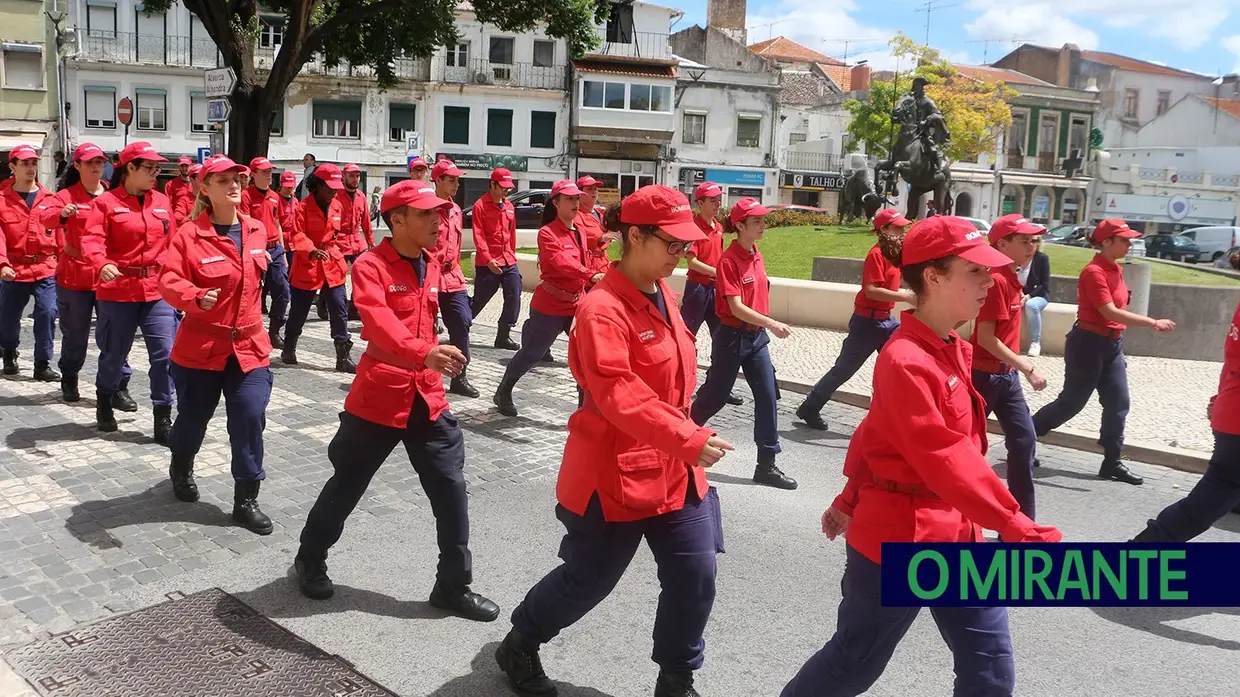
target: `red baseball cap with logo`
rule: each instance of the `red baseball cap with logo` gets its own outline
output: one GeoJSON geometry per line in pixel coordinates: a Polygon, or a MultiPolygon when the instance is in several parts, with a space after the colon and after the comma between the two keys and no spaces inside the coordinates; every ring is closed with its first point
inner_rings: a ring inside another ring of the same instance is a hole
{"type": "Polygon", "coordinates": [[[751,217],[759,217],[764,216],[772,212],[772,209],[763,206],[757,199],[748,197],[740,200],[735,203],[730,211],[729,218],[734,225],[742,220],[751,217]]]}
{"type": "Polygon", "coordinates": [[[504,188],[511,189],[516,187],[512,177],[510,170],[503,168],[497,168],[493,170],[490,178],[491,182],[498,184],[504,188]]]}
{"type": "Polygon", "coordinates": [[[38,159],[38,154],[35,148],[29,145],[23,144],[17,146],[11,150],[9,157],[9,162],[30,159],[38,159]]]}
{"type": "Polygon", "coordinates": [[[285,171],[280,176],[280,186],[295,186],[297,182],[295,173],[291,171],[285,171]]]}
{"type": "Polygon", "coordinates": [[[704,182],[695,187],[694,197],[695,201],[707,198],[722,196],[723,192],[720,186],[712,182],[704,182]]]}
{"type": "Polygon", "coordinates": [[[212,174],[228,172],[247,173],[249,171],[246,167],[235,162],[226,156],[213,157],[204,162],[197,174],[201,180],[205,180],[208,176],[212,174]]]}
{"type": "Polygon", "coordinates": [[[419,157],[415,157],[409,161],[408,168],[411,171],[415,169],[422,168],[428,168],[428,164],[423,158],[419,157]]]}
{"type": "Polygon", "coordinates": [[[660,185],[649,185],[639,189],[621,202],[620,220],[626,225],[647,226],[657,226],[678,241],[691,242],[706,239],[705,233],[693,222],[692,208],[686,196],[678,190],[660,185]]]}
{"type": "MultiPolygon", "coordinates": [[[[432,179],[437,179],[443,176],[461,176],[465,173],[455,165],[453,161],[446,159],[442,159],[437,161],[431,171],[432,179]]],[[[422,166],[425,167],[425,162],[422,166]]]]}
{"type": "Polygon", "coordinates": [[[883,208],[876,213],[873,222],[873,226],[876,231],[880,231],[885,227],[889,225],[895,225],[900,227],[904,227],[910,225],[910,221],[900,215],[896,209],[890,208],[883,208]]]}
{"type": "Polygon", "coordinates": [[[342,170],[343,173],[352,173],[361,172],[360,168],[357,164],[353,163],[347,163],[342,170]]]}
{"type": "Polygon", "coordinates": [[[136,160],[141,160],[157,162],[167,162],[167,158],[163,157],[149,142],[143,141],[132,142],[122,150],[119,155],[119,160],[122,165],[127,164],[136,160]]]}
{"type": "Polygon", "coordinates": [[[200,172],[202,171],[203,165],[196,163],[190,166],[188,173],[191,178],[197,177],[200,172]]]}
{"type": "Polygon", "coordinates": [[[342,173],[340,169],[337,165],[330,163],[325,163],[317,166],[312,174],[326,183],[327,187],[337,190],[343,190],[342,173]]]}
{"type": "Polygon", "coordinates": [[[1131,229],[1129,225],[1124,221],[1119,219],[1105,219],[1100,222],[1090,236],[1091,242],[1100,243],[1112,237],[1132,238],[1141,237],[1142,233],[1131,229]]]}
{"type": "Polygon", "coordinates": [[[100,158],[106,159],[106,155],[99,146],[92,143],[87,142],[79,145],[73,152],[73,160],[77,162],[85,162],[93,159],[100,158]]]}
{"type": "Polygon", "coordinates": [[[601,182],[590,175],[583,175],[576,180],[576,185],[579,189],[583,189],[587,187],[596,187],[601,186],[601,182]]]}
{"type": "Polygon", "coordinates": [[[249,164],[249,169],[254,171],[274,169],[274,166],[267,158],[259,156],[252,159],[249,164]]]}
{"type": "Polygon", "coordinates": [[[1008,214],[996,220],[988,232],[989,243],[993,244],[1000,240],[1013,234],[1030,235],[1042,235],[1046,233],[1045,228],[1029,221],[1020,214],[1008,214]]]}
{"type": "Polygon", "coordinates": [[[178,166],[183,165],[193,165],[193,160],[188,156],[183,156],[178,157],[177,162],[178,166]]]}
{"type": "Polygon", "coordinates": [[[990,245],[985,234],[972,223],[959,217],[939,215],[921,220],[915,223],[904,238],[901,264],[905,266],[953,256],[957,256],[982,266],[995,267],[1011,265],[1013,261],[990,245]]]}
{"type": "Polygon", "coordinates": [[[404,180],[390,187],[383,193],[380,203],[380,212],[385,213],[393,209],[406,206],[423,210],[431,210],[450,207],[453,201],[440,198],[436,195],[434,188],[426,182],[413,180],[404,180]]]}
{"type": "Polygon", "coordinates": [[[551,190],[551,196],[554,197],[559,195],[566,196],[580,196],[582,193],[576,184],[570,179],[555,181],[551,190]]]}

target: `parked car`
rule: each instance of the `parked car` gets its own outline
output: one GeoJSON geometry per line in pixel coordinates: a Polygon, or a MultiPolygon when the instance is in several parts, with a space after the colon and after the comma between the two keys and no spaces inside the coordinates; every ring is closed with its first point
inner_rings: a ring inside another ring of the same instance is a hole
{"type": "Polygon", "coordinates": [[[1229,249],[1240,244],[1240,227],[1230,226],[1208,226],[1191,229],[1183,232],[1179,235],[1193,240],[1202,253],[1203,258],[1216,261],[1225,256],[1229,249]]]}
{"type": "Polygon", "coordinates": [[[776,204],[769,207],[774,210],[783,210],[796,211],[820,214],[831,214],[832,212],[827,209],[823,208],[797,204],[776,204]]]}
{"type": "Polygon", "coordinates": [[[1215,267],[1226,269],[1232,269],[1229,260],[1232,254],[1240,251],[1240,246],[1236,246],[1229,249],[1221,256],[1215,260],[1215,267]]]}
{"type": "MultiPolygon", "coordinates": [[[[546,203],[550,197],[550,189],[534,189],[515,192],[508,198],[513,204],[515,209],[517,229],[537,229],[542,226],[541,217],[546,203]]],[[[472,229],[472,201],[463,211],[463,228],[472,229]]]]}
{"type": "Polygon", "coordinates": [[[1132,243],[1126,258],[1136,257],[1138,258],[1147,256],[1146,251],[1146,240],[1142,237],[1132,239],[1132,243]]]}
{"type": "Polygon", "coordinates": [[[1193,240],[1182,235],[1157,234],[1147,238],[1145,256],[1179,261],[1191,263],[1195,263],[1202,257],[1202,252],[1193,240]]]}
{"type": "Polygon", "coordinates": [[[966,220],[973,224],[979,231],[986,232],[990,230],[991,225],[984,220],[976,218],[962,217],[962,219],[966,220]]]}
{"type": "Polygon", "coordinates": [[[1081,236],[1081,232],[1086,227],[1073,223],[1059,225],[1049,229],[1043,237],[1044,244],[1065,244],[1067,240],[1081,236]]]}

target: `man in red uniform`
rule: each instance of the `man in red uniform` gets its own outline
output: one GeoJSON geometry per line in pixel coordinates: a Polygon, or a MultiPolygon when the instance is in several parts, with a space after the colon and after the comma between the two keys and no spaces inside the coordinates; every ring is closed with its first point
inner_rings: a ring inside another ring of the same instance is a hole
{"type": "Polygon", "coordinates": [[[295,228],[298,217],[298,206],[299,202],[293,194],[297,184],[296,174],[287,170],[280,175],[280,221],[284,236],[286,264],[286,274],[291,265],[293,255],[292,242],[292,234],[295,228]]]}
{"type": "MultiPolygon", "coordinates": [[[[451,160],[441,159],[435,165],[431,173],[437,197],[449,201],[451,205],[439,209],[439,233],[435,247],[431,250],[436,256],[441,266],[441,280],[438,294],[440,311],[448,330],[450,343],[460,351],[468,364],[470,359],[469,338],[473,317],[468,294],[467,280],[460,265],[461,250],[463,239],[463,214],[459,205],[453,200],[459,187],[459,177],[464,174],[451,160]]],[[[470,383],[463,368],[461,373],[453,378],[449,389],[451,393],[475,399],[480,393],[470,383]]]]}
{"type": "Polygon", "coordinates": [[[577,179],[576,186],[581,192],[579,211],[574,224],[582,233],[589,261],[588,267],[594,272],[604,274],[609,270],[610,262],[607,251],[608,247],[617,237],[615,233],[603,231],[603,211],[596,206],[600,182],[590,175],[586,175],[577,179]]]}
{"type": "Polygon", "coordinates": [[[426,181],[433,178],[427,163],[422,157],[415,157],[408,163],[410,178],[416,181],[426,181]]]}
{"type": "Polygon", "coordinates": [[[288,277],[284,250],[285,236],[281,222],[281,202],[279,194],[271,188],[273,165],[266,157],[252,158],[249,168],[252,173],[251,185],[243,191],[240,212],[257,220],[264,226],[266,237],[266,248],[270,261],[266,269],[263,290],[264,294],[270,294],[272,301],[269,311],[268,335],[273,348],[283,348],[283,342],[279,333],[286,320],[289,295],[288,277]]]}
{"type": "Polygon", "coordinates": [[[56,296],[57,238],[53,231],[41,223],[41,212],[53,194],[36,183],[39,155],[30,145],[19,145],[10,151],[9,164],[14,176],[0,184],[0,348],[3,352],[3,374],[15,375],[20,371],[17,363],[21,315],[30,298],[34,296],[35,380],[58,381],[61,376],[51,367],[56,313],[56,296]]]}
{"type": "Polygon", "coordinates": [[[440,345],[433,329],[442,266],[431,252],[439,233],[439,210],[450,205],[427,183],[409,180],[390,187],[381,199],[381,213],[393,236],[360,257],[353,271],[357,302],[368,346],[341,413],[341,426],[329,446],[328,455],[335,471],[313,506],[300,537],[300,547],[295,563],[301,591],[309,598],[326,599],[335,591],[324,564],[328,550],[339,540],[345,522],[365,492],[374,474],[398,443],[403,443],[424,487],[436,521],[440,553],[436,581],[429,604],[474,621],[493,621],[499,615],[499,606],[471,590],[472,571],[466,486],[463,474],[464,448],[462,433],[446,401],[441,375],[456,376],[465,368],[465,356],[453,345],[440,345]]]}
{"type": "Polygon", "coordinates": [[[174,215],[174,222],[176,229],[188,219],[188,213],[192,207],[194,195],[192,189],[192,183],[190,173],[190,168],[194,163],[192,159],[187,156],[179,156],[178,161],[178,176],[168,181],[164,187],[164,193],[170,201],[174,215]],[[186,212],[183,216],[176,215],[180,209],[186,212]],[[188,201],[188,206],[181,204],[182,201],[188,201]]]}
{"type": "MultiPolygon", "coordinates": [[[[350,267],[360,254],[374,246],[373,231],[366,194],[359,189],[361,178],[361,171],[359,166],[353,163],[344,165],[342,182],[345,188],[337,194],[342,203],[342,219],[346,222],[341,231],[346,240],[341,246],[350,267]]],[[[351,297],[348,302],[348,316],[351,321],[359,318],[351,297]]],[[[320,295],[320,304],[324,301],[320,295]]]]}
{"type": "Polygon", "coordinates": [[[477,317],[498,289],[502,287],[504,302],[494,346],[500,348],[515,351],[520,347],[509,336],[519,318],[522,282],[516,258],[516,236],[515,209],[507,197],[515,186],[509,169],[497,168],[491,174],[489,192],[474,202],[472,218],[472,228],[475,245],[475,286],[471,304],[472,316],[477,317]]]}

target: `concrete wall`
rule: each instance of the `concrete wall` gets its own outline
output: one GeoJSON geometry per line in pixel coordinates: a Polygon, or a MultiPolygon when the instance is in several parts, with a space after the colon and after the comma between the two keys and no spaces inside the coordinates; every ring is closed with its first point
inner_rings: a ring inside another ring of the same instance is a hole
{"type": "MultiPolygon", "coordinates": [[[[1221,150],[1235,150],[1235,144],[1240,142],[1240,119],[1218,109],[1213,105],[1197,96],[1188,96],[1173,105],[1167,113],[1148,122],[1138,131],[1125,139],[1125,144],[1138,148],[1143,146],[1206,147],[1216,147],[1221,150]]],[[[1174,162],[1163,164],[1142,164],[1146,166],[1175,167],[1185,169],[1185,164],[1174,162]]],[[[1225,173],[1230,169],[1221,169],[1215,164],[1201,168],[1205,171],[1225,173]]],[[[1236,160],[1228,158],[1233,169],[1236,160]]]]}

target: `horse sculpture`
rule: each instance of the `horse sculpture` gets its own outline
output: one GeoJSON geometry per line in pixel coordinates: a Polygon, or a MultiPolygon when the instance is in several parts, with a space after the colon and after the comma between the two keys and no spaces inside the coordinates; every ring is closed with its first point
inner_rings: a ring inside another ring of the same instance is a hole
{"type": "Polygon", "coordinates": [[[910,188],[906,215],[910,220],[918,217],[922,197],[927,193],[932,193],[937,209],[941,212],[949,210],[951,177],[950,169],[941,147],[951,139],[942,114],[932,100],[925,95],[926,79],[918,76],[914,79],[911,92],[903,96],[893,111],[893,123],[901,124],[899,134],[888,160],[878,165],[879,178],[886,180],[892,190],[897,177],[903,178],[910,188]]]}
{"type": "Polygon", "coordinates": [[[847,223],[856,218],[864,218],[867,224],[872,220],[877,211],[889,202],[885,196],[879,194],[871,178],[869,168],[855,170],[846,176],[843,190],[840,195],[839,216],[842,223],[847,223]]]}

